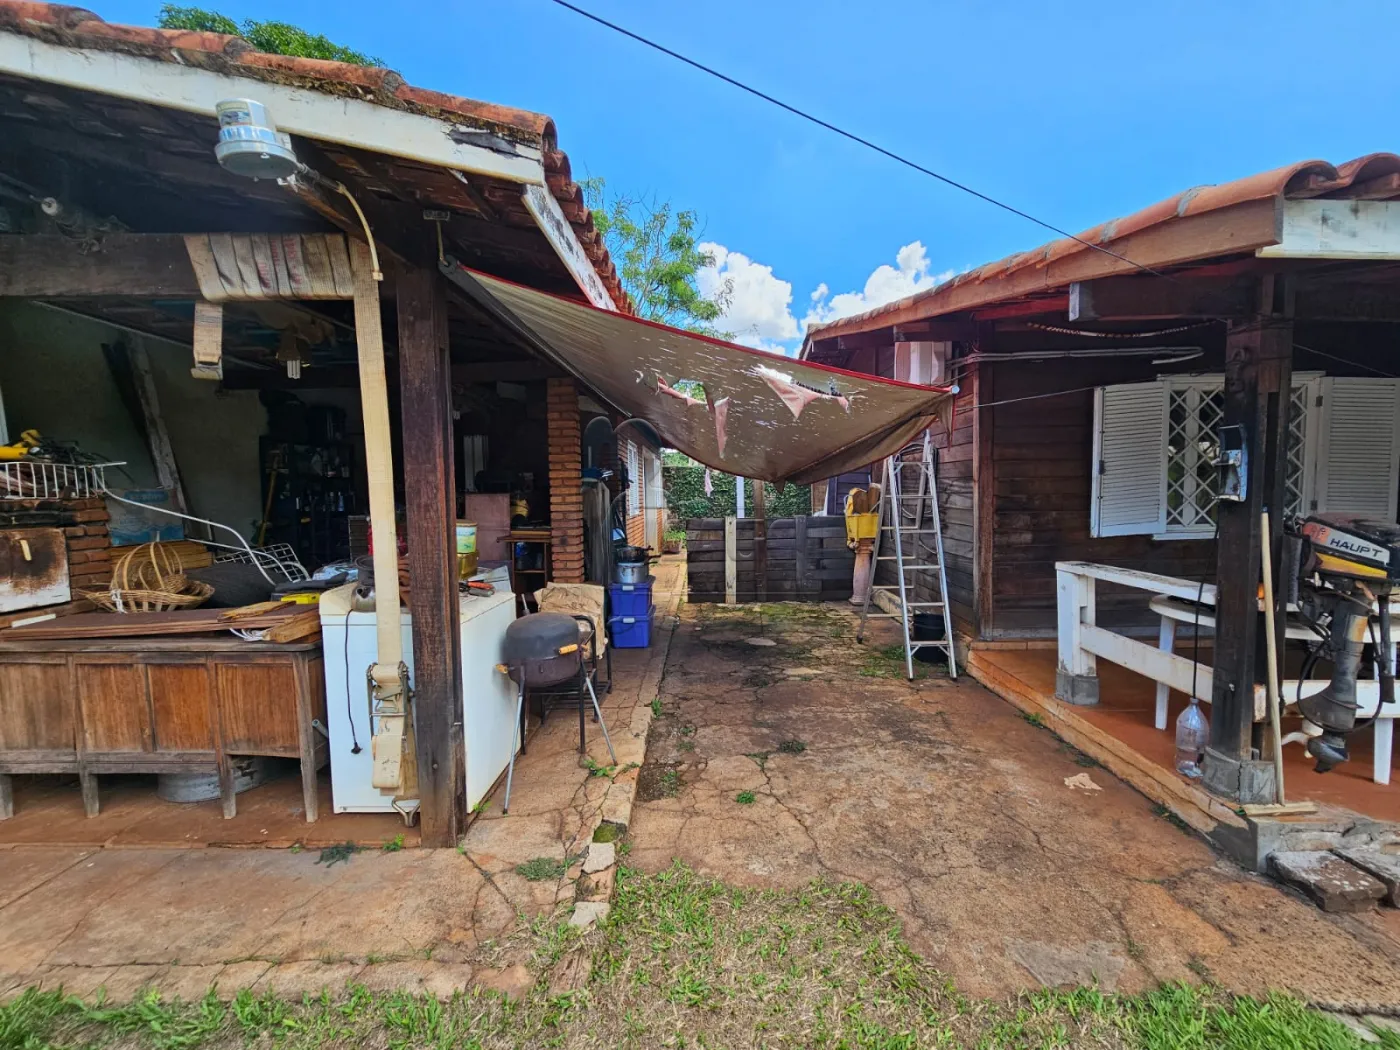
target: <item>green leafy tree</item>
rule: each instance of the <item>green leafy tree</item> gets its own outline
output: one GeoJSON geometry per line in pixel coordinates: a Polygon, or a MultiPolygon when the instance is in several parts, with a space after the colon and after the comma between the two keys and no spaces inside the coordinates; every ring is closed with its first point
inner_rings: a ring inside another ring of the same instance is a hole
{"type": "Polygon", "coordinates": [[[621,283],[632,298],[638,314],[644,318],[709,335],[724,335],[714,325],[722,315],[733,291],[729,281],[712,294],[703,294],[696,279],[700,270],[715,263],[712,255],[699,248],[700,225],[696,211],[675,209],[670,202],[611,193],[601,177],[582,182],[585,199],[619,273],[621,283]]]}
{"type": "Polygon", "coordinates": [[[380,59],[336,44],[323,35],[310,33],[286,22],[247,19],[240,24],[223,14],[198,8],[165,4],[161,10],[158,23],[161,28],[213,32],[241,36],[260,51],[291,56],[331,60],[367,66],[381,66],[385,63],[380,59]]]}

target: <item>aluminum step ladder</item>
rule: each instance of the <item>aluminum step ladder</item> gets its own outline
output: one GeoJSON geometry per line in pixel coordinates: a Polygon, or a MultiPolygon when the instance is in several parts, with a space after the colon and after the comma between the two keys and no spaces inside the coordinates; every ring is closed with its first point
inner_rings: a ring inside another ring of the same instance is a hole
{"type": "Polygon", "coordinates": [[[936,455],[929,430],[924,431],[921,442],[911,444],[885,460],[879,507],[878,525],[872,548],[871,584],[864,597],[856,639],[863,642],[866,622],[872,618],[899,619],[902,629],[907,678],[914,679],[913,657],[918,648],[938,648],[945,652],[950,677],[957,678],[936,478],[936,455]],[[913,618],[916,613],[940,611],[944,628],[942,640],[920,641],[913,639],[913,618]],[[936,574],[938,601],[916,601],[914,593],[915,574],[923,572],[936,574]],[[871,610],[877,592],[888,594],[898,611],[871,610]],[[881,566],[894,563],[896,583],[878,584],[881,566]]]}

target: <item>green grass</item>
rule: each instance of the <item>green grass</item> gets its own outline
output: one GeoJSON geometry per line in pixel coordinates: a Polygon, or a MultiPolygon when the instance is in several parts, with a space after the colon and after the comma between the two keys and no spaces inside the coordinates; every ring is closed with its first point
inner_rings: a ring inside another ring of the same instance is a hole
{"type": "MultiPolygon", "coordinates": [[[[924,1047],[973,1047],[983,1050],[1086,1048],[1120,1050],[1361,1050],[1359,1039],[1334,1021],[1281,994],[1258,1000],[1230,995],[1210,986],[1169,985],[1139,996],[1118,996],[1092,988],[1038,992],[1004,1000],[970,999],[908,947],[895,915],[862,885],[819,881],[792,891],[731,887],[678,864],[652,876],[621,868],[612,913],[598,929],[584,935],[560,920],[540,919],[516,931],[537,980],[518,1002],[476,988],[443,1001],[402,992],[378,994],[355,985],[293,1000],[244,990],[226,1004],[213,996],[180,1004],[149,994],[127,1005],[86,1004],[59,991],[29,991],[0,1008],[0,1050],[360,1050],[512,1050],[516,1048],[803,1047],[856,1050],[911,1050],[924,1047]],[[550,994],[548,976],[567,954],[585,952],[592,966],[588,983],[576,993],[550,994]]],[[[1400,1050],[1400,1038],[1380,1032],[1381,1050],[1400,1050]]]]}
{"type": "Polygon", "coordinates": [[[385,842],[381,848],[383,852],[397,852],[403,850],[405,843],[405,837],[401,832],[392,839],[385,842]]]}
{"type": "Polygon", "coordinates": [[[515,871],[529,882],[552,880],[562,877],[568,867],[562,860],[546,857],[537,857],[516,866],[515,871]]]}
{"type": "Polygon", "coordinates": [[[754,792],[746,790],[739,792],[736,796],[735,801],[740,804],[747,805],[755,804],[756,797],[754,792]]]}

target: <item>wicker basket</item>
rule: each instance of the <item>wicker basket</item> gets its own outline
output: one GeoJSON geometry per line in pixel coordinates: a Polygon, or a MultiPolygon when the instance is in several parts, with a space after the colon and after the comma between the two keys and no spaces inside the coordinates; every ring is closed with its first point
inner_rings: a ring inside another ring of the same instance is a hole
{"type": "Polygon", "coordinates": [[[215,589],[207,583],[189,580],[183,573],[179,556],[157,540],[134,549],[119,559],[114,568],[111,585],[106,591],[84,591],[82,595],[100,608],[114,613],[153,612],[196,607],[213,595],[215,589]]]}

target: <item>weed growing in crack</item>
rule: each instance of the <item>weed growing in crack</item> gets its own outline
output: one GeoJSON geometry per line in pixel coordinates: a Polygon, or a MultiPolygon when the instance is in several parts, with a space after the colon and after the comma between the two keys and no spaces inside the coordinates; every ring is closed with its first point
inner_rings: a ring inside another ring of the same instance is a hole
{"type": "Polygon", "coordinates": [[[1043,728],[1045,724],[1043,717],[1038,712],[1022,713],[1022,718],[1030,725],[1037,728],[1043,728]]]}
{"type": "Polygon", "coordinates": [[[537,857],[516,866],[515,872],[530,882],[554,880],[562,877],[567,869],[567,865],[562,861],[555,858],[543,857],[537,857]]]}
{"type": "Polygon", "coordinates": [[[791,739],[782,742],[778,746],[778,751],[785,754],[799,754],[803,752],[807,749],[806,743],[797,739],[791,739]]]}
{"type": "Polygon", "coordinates": [[[392,839],[385,842],[381,847],[382,852],[390,853],[400,851],[404,848],[405,842],[405,836],[401,832],[392,839]]]}
{"type": "Polygon", "coordinates": [[[683,752],[689,753],[695,751],[695,743],[690,740],[682,740],[677,745],[677,750],[683,752]]]}
{"type": "Polygon", "coordinates": [[[681,782],[679,771],[675,769],[669,769],[662,773],[660,780],[662,792],[665,797],[675,797],[680,794],[681,782]]]}
{"type": "Polygon", "coordinates": [[[651,710],[654,717],[660,717],[662,713],[662,700],[658,697],[652,699],[650,703],[651,710]]]}
{"type": "Polygon", "coordinates": [[[752,753],[747,753],[746,756],[755,761],[758,767],[761,772],[766,771],[766,763],[771,754],[770,752],[756,752],[752,753]]]}
{"type": "Polygon", "coordinates": [[[346,862],[355,854],[361,851],[361,847],[352,842],[348,841],[342,844],[328,847],[321,849],[316,864],[324,864],[329,867],[337,863],[346,862]]]}
{"type": "Polygon", "coordinates": [[[739,792],[736,796],[735,801],[740,804],[747,805],[755,804],[756,798],[755,793],[751,791],[746,790],[739,792]]]}
{"type": "Polygon", "coordinates": [[[588,772],[590,777],[611,778],[615,775],[617,771],[615,766],[605,766],[598,763],[591,757],[586,757],[584,765],[588,772]]]}

